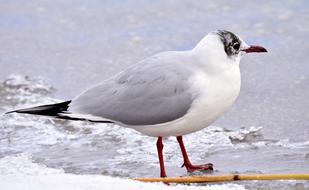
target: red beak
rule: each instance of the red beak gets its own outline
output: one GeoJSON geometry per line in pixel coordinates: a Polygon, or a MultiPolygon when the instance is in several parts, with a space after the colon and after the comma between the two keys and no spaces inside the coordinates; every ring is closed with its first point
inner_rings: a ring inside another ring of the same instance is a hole
{"type": "Polygon", "coordinates": [[[246,53],[250,53],[254,52],[259,53],[263,52],[267,52],[267,51],[264,47],[260,46],[252,45],[248,48],[241,51],[245,51],[246,53]]]}

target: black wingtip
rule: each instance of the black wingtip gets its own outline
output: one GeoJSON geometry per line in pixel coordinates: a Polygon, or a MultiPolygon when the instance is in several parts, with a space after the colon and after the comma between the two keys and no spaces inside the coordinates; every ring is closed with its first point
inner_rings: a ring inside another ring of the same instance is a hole
{"type": "Polygon", "coordinates": [[[67,110],[71,101],[71,100],[63,102],[54,104],[45,105],[34,107],[23,109],[15,110],[7,112],[4,114],[17,113],[22,113],[38,115],[55,116],[59,113],[67,110]]]}

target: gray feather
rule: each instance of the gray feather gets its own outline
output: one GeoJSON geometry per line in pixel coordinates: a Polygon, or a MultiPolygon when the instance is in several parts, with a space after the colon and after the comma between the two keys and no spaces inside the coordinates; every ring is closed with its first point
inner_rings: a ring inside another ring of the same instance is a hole
{"type": "Polygon", "coordinates": [[[165,52],[148,58],[128,69],[94,87],[89,89],[73,100],[68,110],[73,113],[85,114],[89,114],[124,123],[130,125],[152,125],[172,121],[185,115],[189,110],[194,98],[190,91],[190,87],[188,83],[189,77],[193,71],[192,65],[186,63],[189,56],[181,56],[185,53],[175,52],[165,52]]]}

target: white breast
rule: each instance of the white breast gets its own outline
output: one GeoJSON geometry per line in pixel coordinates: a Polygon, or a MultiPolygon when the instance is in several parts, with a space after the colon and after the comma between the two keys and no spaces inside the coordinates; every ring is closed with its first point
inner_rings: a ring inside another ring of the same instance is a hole
{"type": "Polygon", "coordinates": [[[214,75],[210,76],[202,73],[197,74],[196,87],[198,92],[199,90],[200,95],[193,104],[192,108],[188,115],[188,120],[195,120],[197,124],[193,128],[194,131],[199,130],[207,126],[213,122],[227,110],[231,106],[238,96],[239,94],[241,82],[240,77],[239,67],[235,66],[221,75],[214,75]]]}

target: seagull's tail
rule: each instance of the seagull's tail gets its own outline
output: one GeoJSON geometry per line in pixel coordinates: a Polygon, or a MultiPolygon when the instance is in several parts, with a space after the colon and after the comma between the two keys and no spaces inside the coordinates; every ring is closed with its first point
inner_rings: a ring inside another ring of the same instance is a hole
{"type": "Polygon", "coordinates": [[[79,114],[74,114],[67,112],[69,107],[70,102],[71,104],[71,99],[70,101],[60,102],[60,103],[44,105],[40,106],[22,109],[7,112],[4,114],[15,113],[20,113],[31,114],[36,115],[49,116],[62,119],[71,120],[85,120],[93,122],[108,123],[113,123],[113,121],[106,119],[89,115],[79,114]]]}
{"type": "Polygon", "coordinates": [[[70,103],[71,103],[71,99],[70,101],[67,101],[59,103],[53,104],[45,105],[34,107],[22,109],[11,111],[6,113],[6,114],[13,113],[22,113],[38,115],[51,116],[60,116],[57,114],[67,111],[68,108],[70,103]]]}

